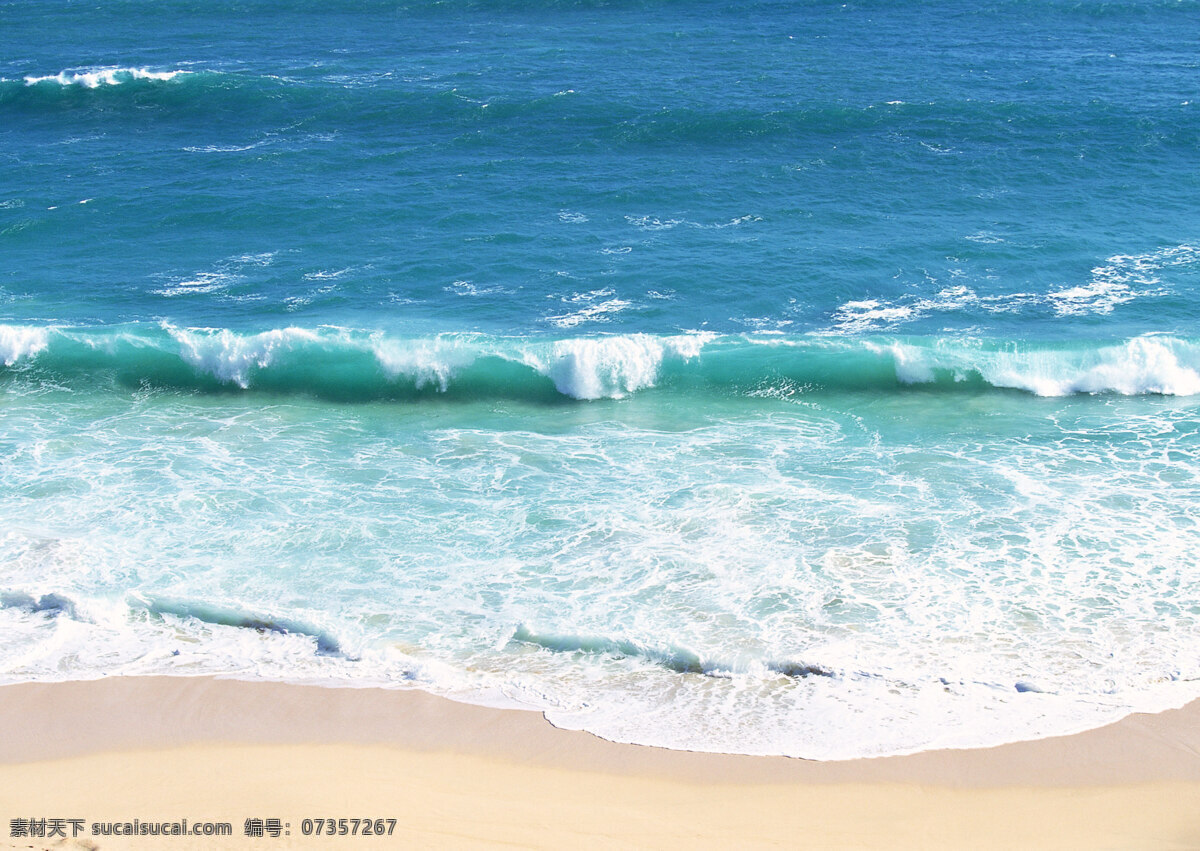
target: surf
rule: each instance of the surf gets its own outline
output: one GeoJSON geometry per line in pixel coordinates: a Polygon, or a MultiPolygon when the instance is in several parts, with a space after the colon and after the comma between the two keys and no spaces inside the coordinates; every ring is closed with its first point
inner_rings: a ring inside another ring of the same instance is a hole
{"type": "Polygon", "coordinates": [[[695,332],[661,335],[639,333],[555,338],[494,336],[471,332],[405,338],[376,331],[328,327],[285,327],[250,333],[221,328],[181,328],[166,323],[156,326],[81,327],[0,325],[0,375],[8,386],[38,380],[217,393],[301,394],[338,401],[507,398],[528,401],[620,399],[667,388],[688,393],[765,397],[782,394],[856,392],[903,393],[921,390],[947,393],[1016,391],[1043,397],[1101,394],[1187,396],[1200,395],[1200,340],[1151,333],[1123,340],[1062,343],[927,337],[750,336],[695,332]]]}

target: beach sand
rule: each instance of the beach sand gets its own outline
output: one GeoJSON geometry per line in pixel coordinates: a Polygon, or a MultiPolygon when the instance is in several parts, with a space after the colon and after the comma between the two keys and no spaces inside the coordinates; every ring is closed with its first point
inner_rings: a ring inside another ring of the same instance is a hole
{"type": "Polygon", "coordinates": [[[674,847],[1200,849],[1200,703],[1157,715],[1136,715],[1105,728],[1075,735],[982,749],[827,763],[790,759],[689,753],[610,743],[585,733],[556,730],[537,713],[470,706],[414,691],[315,687],[212,679],[150,677],[4,686],[0,695],[0,848],[368,848],[393,847],[670,848],[674,847]],[[230,822],[231,837],[92,836],[92,822],[179,822],[230,822]],[[396,819],[390,836],[304,836],[305,819],[396,819]],[[12,837],[13,819],[82,819],[83,832],[73,840],[12,837]],[[246,820],[280,820],[280,836],[247,837],[246,820]]]}

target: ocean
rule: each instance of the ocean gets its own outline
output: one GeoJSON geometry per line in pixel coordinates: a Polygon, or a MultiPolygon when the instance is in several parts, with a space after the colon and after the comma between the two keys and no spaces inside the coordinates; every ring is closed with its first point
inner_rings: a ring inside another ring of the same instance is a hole
{"type": "Polygon", "coordinates": [[[834,759],[993,744],[1072,732],[1200,697],[1200,62],[1200,4],[1192,0],[806,1],[504,0],[0,0],[0,682],[201,674],[331,685],[418,688],[467,701],[540,710],[553,724],[624,742],[697,750],[834,759]]]}

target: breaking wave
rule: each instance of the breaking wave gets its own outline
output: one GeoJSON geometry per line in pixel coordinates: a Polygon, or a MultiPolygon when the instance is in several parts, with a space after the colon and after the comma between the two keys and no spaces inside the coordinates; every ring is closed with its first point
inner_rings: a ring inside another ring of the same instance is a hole
{"type": "Polygon", "coordinates": [[[536,633],[521,624],[513,635],[513,641],[536,646],[554,652],[568,653],[572,652],[642,660],[677,673],[689,673],[720,677],[757,668],[762,673],[791,677],[821,676],[826,677],[838,676],[830,669],[796,660],[773,660],[746,662],[731,660],[706,659],[689,649],[672,645],[653,646],[626,639],[592,635],[536,633]]]}
{"type": "Polygon", "coordinates": [[[103,86],[113,86],[136,81],[154,81],[165,82],[182,75],[192,73],[184,70],[154,71],[145,68],[123,67],[104,67],[61,71],[53,75],[23,77],[26,86],[55,85],[64,87],[77,86],[93,89],[103,86]]]}
{"type": "Polygon", "coordinates": [[[282,635],[297,634],[314,639],[317,655],[346,656],[336,637],[325,631],[299,620],[263,615],[220,606],[209,603],[162,597],[150,599],[131,598],[129,602],[133,608],[141,608],[155,616],[169,615],[180,618],[193,618],[204,623],[254,630],[264,633],[273,633],[282,635]]]}
{"type": "Polygon", "coordinates": [[[853,391],[902,392],[917,388],[951,392],[1015,390],[1042,396],[1097,394],[1190,396],[1200,394],[1200,341],[1165,335],[1144,335],[1125,340],[1068,344],[924,337],[859,338],[722,336],[698,332],[670,335],[633,334],[549,339],[463,333],[411,338],[334,327],[274,329],[251,334],[225,329],[188,329],[165,325],[89,328],[0,325],[0,376],[4,381],[111,382],[119,386],[214,392],[263,392],[308,395],[338,401],[507,398],[533,401],[618,399],[655,388],[759,396],[787,387],[788,393],[853,391]]]}

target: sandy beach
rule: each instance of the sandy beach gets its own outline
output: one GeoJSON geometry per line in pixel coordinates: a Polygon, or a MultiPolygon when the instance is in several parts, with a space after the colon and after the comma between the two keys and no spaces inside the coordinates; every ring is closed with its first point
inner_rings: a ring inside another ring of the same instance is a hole
{"type": "Polygon", "coordinates": [[[832,763],[678,752],[606,742],[588,734],[555,729],[537,713],[476,707],[413,691],[313,687],[197,678],[117,678],[87,682],[12,685],[0,689],[0,819],[0,848],[238,848],[413,847],[650,848],[671,847],[1187,849],[1200,847],[1200,703],[1157,715],[1135,715],[1106,728],[1069,736],[983,749],[832,763]],[[131,824],[226,822],[230,836],[94,835],[94,825],[131,824]],[[384,836],[321,836],[329,820],[383,820],[384,836]],[[62,820],[66,838],[12,835],[39,819],[62,820]]]}

